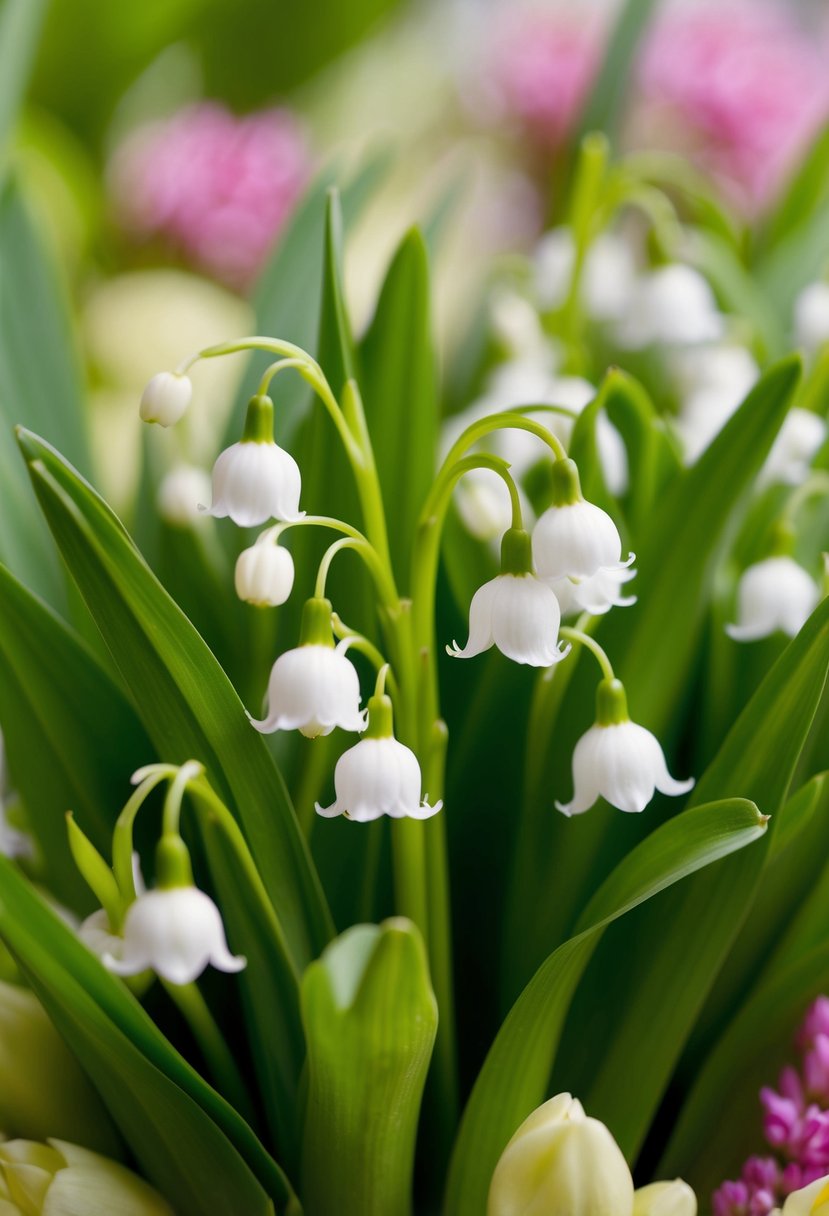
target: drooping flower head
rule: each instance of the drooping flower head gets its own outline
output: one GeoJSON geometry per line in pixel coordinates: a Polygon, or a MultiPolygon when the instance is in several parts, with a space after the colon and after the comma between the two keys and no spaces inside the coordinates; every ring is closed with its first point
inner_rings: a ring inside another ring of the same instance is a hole
{"type": "Polygon", "coordinates": [[[242,551],[237,559],[234,578],[236,593],[241,600],[259,606],[278,606],[285,603],[289,598],[294,584],[295,570],[293,558],[290,552],[278,543],[260,539],[254,545],[242,551]]]}
{"type": "Polygon", "coordinates": [[[532,551],[539,578],[556,579],[564,577],[589,578],[602,569],[618,569],[633,562],[632,554],[624,564],[621,560],[622,545],[619,532],[610,516],[600,508],[584,500],[581,494],[577,467],[571,459],[562,459],[553,463],[553,503],[537,521],[532,537],[532,551]]]}
{"type": "Polygon", "coordinates": [[[192,396],[192,383],[187,375],[178,373],[160,372],[153,376],[144,389],[140,402],[139,411],[142,421],[149,423],[156,423],[164,427],[174,425],[184,416],[192,396]]]}
{"type": "Polygon", "coordinates": [[[780,631],[792,637],[797,634],[818,603],[820,594],[814,579],[789,555],[777,555],[765,559],[747,568],[740,578],[737,594],[737,622],[726,626],[727,634],[737,641],[752,641],[780,631]]]}
{"type": "Polygon", "coordinates": [[[349,638],[334,645],[331,624],[331,603],[325,599],[311,598],[304,606],[299,646],[280,655],[273,665],[268,686],[268,714],[262,721],[251,720],[252,725],[261,733],[297,729],[309,739],[330,734],[335,727],[358,732],[365,729],[365,713],[360,710],[360,689],[357,671],[347,656],[349,638]]]}
{"type": "Polygon", "coordinates": [[[629,719],[624,688],[617,679],[600,681],[597,691],[596,722],[578,741],[572,756],[574,798],[567,804],[556,802],[556,808],[568,817],[586,812],[600,797],[624,812],[635,813],[643,811],[657,790],[671,796],[680,796],[693,788],[693,779],[679,781],[670,776],[661,746],[652,733],[629,719]]]}
{"type": "Polygon", "coordinates": [[[223,451],[215,462],[212,481],[213,493],[209,514],[219,518],[230,517],[239,527],[256,527],[272,519],[294,523],[302,514],[299,509],[301,478],[299,467],[292,456],[276,444],[273,438],[273,403],[268,396],[256,396],[250,401],[242,440],[223,451]]]}
{"type": "Polygon", "coordinates": [[[258,271],[299,198],[310,175],[310,157],[306,140],[294,115],[284,109],[272,109],[238,118],[217,102],[205,102],[185,108],[171,118],[139,128],[118,150],[111,165],[110,181],[117,214],[122,226],[139,240],[160,239],[177,255],[234,287],[246,286],[258,271]]]}
{"type": "Polygon", "coordinates": [[[422,795],[422,777],[419,763],[413,751],[394,737],[392,703],[386,694],[371,696],[368,705],[368,724],[365,738],[342,754],[337,762],[334,775],[335,801],[327,807],[316,804],[316,812],[326,818],[340,816],[359,822],[367,822],[381,817],[427,819],[441,810],[442,800],[430,806],[427,795],[422,795]]]}

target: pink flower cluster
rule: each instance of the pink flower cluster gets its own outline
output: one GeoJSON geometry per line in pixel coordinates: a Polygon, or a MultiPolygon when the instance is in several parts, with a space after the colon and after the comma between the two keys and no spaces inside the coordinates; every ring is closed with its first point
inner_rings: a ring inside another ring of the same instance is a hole
{"type": "Polygon", "coordinates": [[[141,127],[120,146],[111,165],[110,182],[118,218],[123,227],[139,240],[159,239],[184,260],[238,289],[247,285],[259,269],[297,201],[310,174],[310,153],[297,120],[287,109],[273,108],[238,118],[217,102],[205,102],[186,107],[169,119],[141,127]]]}
{"type": "Polygon", "coordinates": [[[809,1009],[797,1037],[797,1044],[801,1053],[800,1070],[787,1066],[781,1073],[777,1090],[765,1086],[759,1094],[764,1111],[763,1125],[765,1137],[773,1155],[749,1158],[738,1181],[725,1181],[714,1194],[712,1202],[713,1216],[766,1216],[790,1194],[829,1174],[829,997],[820,996],[809,1009]]]}
{"type": "Polygon", "coordinates": [[[748,209],[759,209],[774,195],[788,171],[829,114],[829,74],[826,70],[827,41],[825,31],[809,34],[799,23],[790,6],[765,0],[705,1],[674,6],[657,24],[649,40],[641,65],[640,82],[646,103],[671,110],[674,122],[697,139],[702,163],[725,178],[748,209]]]}

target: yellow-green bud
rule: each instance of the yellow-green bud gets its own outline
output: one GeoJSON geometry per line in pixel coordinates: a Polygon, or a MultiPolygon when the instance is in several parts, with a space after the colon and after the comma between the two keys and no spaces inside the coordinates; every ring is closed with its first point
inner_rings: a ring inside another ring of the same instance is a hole
{"type": "Polygon", "coordinates": [[[95,1148],[116,1152],[118,1143],[105,1109],[77,1063],[55,1030],[36,997],[28,989],[0,982],[0,1129],[8,1135],[44,1138],[51,1133],[68,1134],[95,1148]]]}
{"type": "Polygon", "coordinates": [[[128,1169],[103,1156],[62,1140],[49,1139],[47,1143],[19,1140],[0,1143],[0,1211],[6,1216],[75,1216],[79,1213],[107,1212],[124,1216],[173,1216],[172,1209],[156,1191],[128,1169]]]}
{"type": "Polygon", "coordinates": [[[517,1130],[505,1149],[495,1169],[489,1193],[487,1216],[633,1216],[634,1191],[630,1170],[617,1144],[604,1124],[586,1115],[580,1103],[568,1094],[559,1094],[534,1111],[517,1130]]]}
{"type": "Polygon", "coordinates": [[[695,1194],[688,1184],[680,1179],[654,1183],[637,1190],[634,1195],[634,1203],[633,1216],[697,1216],[697,1202],[695,1194]]]}

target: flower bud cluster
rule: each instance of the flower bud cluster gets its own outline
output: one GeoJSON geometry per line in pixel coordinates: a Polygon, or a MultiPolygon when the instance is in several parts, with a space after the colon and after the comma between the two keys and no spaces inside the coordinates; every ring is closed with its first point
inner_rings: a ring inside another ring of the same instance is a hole
{"type": "Polygon", "coordinates": [[[800,1056],[798,1066],[787,1066],[781,1071],[777,1088],[765,1087],[759,1092],[763,1111],[763,1130],[770,1152],[764,1156],[751,1156],[745,1164],[739,1179],[724,1182],[713,1195],[713,1216],[768,1216],[782,1205],[785,1216],[794,1216],[824,1209],[810,1206],[815,1194],[805,1206],[800,1206],[797,1194],[829,1176],[829,996],[819,996],[807,1012],[796,1038],[800,1056]]]}

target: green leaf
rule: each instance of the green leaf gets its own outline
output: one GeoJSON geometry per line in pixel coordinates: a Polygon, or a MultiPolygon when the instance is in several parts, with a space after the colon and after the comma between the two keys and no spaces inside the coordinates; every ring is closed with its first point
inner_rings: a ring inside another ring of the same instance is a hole
{"type": "Polygon", "coordinates": [[[683,813],[658,828],[630,853],[597,891],[580,920],[578,933],[549,956],[519,997],[500,1030],[480,1072],[465,1111],[452,1160],[445,1207],[446,1216],[479,1216],[485,1209],[490,1178],[503,1148],[521,1122],[544,1099],[563,1023],[574,992],[603,930],[613,921],[681,879],[758,839],[765,831],[765,821],[752,803],[737,798],[708,804],[683,813]]]}
{"type": "Polygon", "coordinates": [[[90,896],[70,856],[67,845],[65,814],[71,808],[80,826],[100,851],[108,852],[112,830],[132,771],[154,759],[154,751],[130,704],[84,643],[43,603],[0,566],[0,718],[15,783],[44,856],[47,881],[56,896],[74,909],[90,911],[90,896]]]}
{"type": "Polygon", "coordinates": [[[761,231],[760,237],[763,248],[768,249],[785,240],[789,234],[809,221],[829,196],[829,129],[822,127],[797,170],[790,179],[781,197],[761,231]]]}
{"type": "Polygon", "coordinates": [[[696,229],[693,233],[691,248],[692,261],[710,281],[720,301],[726,310],[748,321],[753,330],[763,357],[778,357],[786,351],[785,333],[788,328],[788,314],[777,295],[764,290],[741,262],[732,244],[721,236],[705,229],[696,229]]]}
{"type": "Polygon", "coordinates": [[[259,1216],[274,1212],[270,1198],[285,1206],[291,1194],[287,1180],[237,1113],[185,1062],[121,982],[113,977],[57,916],[47,908],[9,862],[0,857],[0,933],[57,1028],[90,1077],[143,1170],[177,1210],[196,1216],[238,1216],[239,1211],[259,1216]]]}
{"type": "MultiPolygon", "coordinates": [[[[768,847],[741,855],[665,895],[644,915],[637,915],[625,928],[623,954],[614,942],[622,983],[614,987],[614,1010],[591,1065],[594,1082],[582,1095],[587,1109],[608,1124],[625,1154],[632,1158],[640,1146],[702,1006],[745,918],[750,915],[768,856],[768,847]]],[[[777,817],[822,694],[829,668],[829,603],[826,599],[776,663],[728,735],[719,752],[693,791],[692,803],[739,794],[753,799],[764,813],[772,816],[772,838],[776,833],[777,817]]]]}
{"type": "Polygon", "coordinates": [[[5,160],[7,146],[13,131],[26,88],[46,8],[46,0],[0,0],[0,156],[5,160]]]}
{"type": "Polygon", "coordinates": [[[437,373],[431,328],[428,253],[420,231],[413,228],[402,240],[388,269],[373,321],[360,347],[361,381],[366,417],[376,457],[386,509],[389,539],[398,578],[405,587],[419,512],[434,477],[438,426],[437,373]]]}
{"type": "Polygon", "coordinates": [[[46,443],[25,430],[19,437],[38,499],[60,550],[99,629],[160,757],[176,764],[194,757],[204,763],[212,785],[235,811],[257,861],[265,887],[285,931],[292,957],[299,968],[318,953],[331,934],[325,901],[283,783],[262,739],[249,725],[241,702],[207,646],[151,573],[119,521],[92,488],[46,443]]]}
{"type": "Polygon", "coordinates": [[[303,976],[302,1009],[308,1047],[307,1102],[303,1144],[303,1202],[308,1216],[404,1216],[411,1211],[412,1178],[418,1114],[437,1026],[437,1007],[430,983],[425,951],[419,932],[411,922],[395,918],[380,925],[356,925],[334,941],[303,976]]]}
{"type": "Polygon", "coordinates": [[[829,256],[829,201],[824,201],[809,218],[782,238],[756,266],[755,275],[761,293],[774,301],[780,314],[787,322],[791,316],[796,296],[803,287],[814,278],[829,256]]]}
{"type": "Polygon", "coordinates": [[[617,132],[625,109],[625,97],[631,70],[640,41],[659,0],[626,0],[620,11],[608,43],[602,63],[595,76],[595,84],[580,116],[579,131],[582,135],[588,132],[601,130],[611,136],[617,132]]]}

